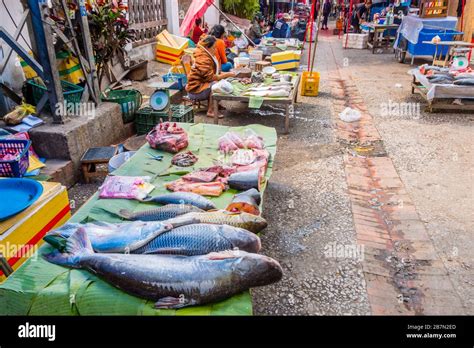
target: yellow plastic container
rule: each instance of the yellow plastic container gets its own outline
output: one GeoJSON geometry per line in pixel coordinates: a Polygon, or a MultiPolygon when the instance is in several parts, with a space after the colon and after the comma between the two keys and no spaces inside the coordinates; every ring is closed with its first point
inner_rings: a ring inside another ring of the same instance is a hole
{"type": "Polygon", "coordinates": [[[295,69],[299,67],[300,60],[301,56],[301,51],[285,51],[281,52],[275,53],[271,55],[271,61],[273,66],[278,70],[284,70],[295,69]]]}
{"type": "Polygon", "coordinates": [[[319,72],[312,72],[304,71],[302,75],[301,88],[301,95],[306,96],[317,96],[319,92],[319,88],[320,74],[319,72]]]}
{"type": "Polygon", "coordinates": [[[156,55],[156,60],[160,62],[172,65],[172,64],[179,63],[180,59],[188,45],[188,39],[184,38],[171,34],[166,30],[165,30],[157,36],[156,55]]]}

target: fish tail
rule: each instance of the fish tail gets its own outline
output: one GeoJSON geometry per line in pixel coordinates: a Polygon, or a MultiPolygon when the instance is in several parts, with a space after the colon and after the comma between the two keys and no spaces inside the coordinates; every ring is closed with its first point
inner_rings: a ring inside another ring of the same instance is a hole
{"type": "Polygon", "coordinates": [[[125,209],[121,209],[119,212],[119,216],[123,218],[128,220],[132,220],[133,218],[133,213],[129,210],[125,209]]]}
{"type": "Polygon", "coordinates": [[[79,229],[68,238],[66,245],[66,252],[62,253],[58,251],[53,252],[43,256],[48,261],[60,265],[72,267],[80,267],[79,262],[82,257],[86,255],[94,254],[91,243],[84,228],[80,227],[79,229]]]}

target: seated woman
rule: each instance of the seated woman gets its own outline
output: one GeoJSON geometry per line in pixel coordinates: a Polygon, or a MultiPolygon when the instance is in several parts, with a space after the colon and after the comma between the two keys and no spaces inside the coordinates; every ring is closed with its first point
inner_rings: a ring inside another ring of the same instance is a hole
{"type": "Polygon", "coordinates": [[[212,101],[211,86],[217,81],[234,76],[234,73],[229,72],[218,74],[218,62],[215,57],[216,53],[216,37],[209,35],[201,38],[194,53],[194,63],[188,76],[188,81],[186,88],[190,99],[195,100],[208,100],[209,102],[207,116],[214,117],[214,111],[212,108],[212,101]]]}
{"type": "Polygon", "coordinates": [[[225,31],[224,27],[218,24],[213,26],[209,34],[216,38],[216,57],[220,65],[220,70],[223,72],[229,72],[232,67],[232,63],[228,62],[226,54],[226,46],[224,40],[223,41],[225,31]]]}

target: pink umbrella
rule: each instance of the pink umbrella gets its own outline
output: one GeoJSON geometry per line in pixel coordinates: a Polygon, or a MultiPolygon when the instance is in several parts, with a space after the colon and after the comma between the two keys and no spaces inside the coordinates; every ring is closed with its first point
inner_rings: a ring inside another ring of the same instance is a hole
{"type": "Polygon", "coordinates": [[[209,7],[209,6],[213,5],[214,0],[193,0],[180,27],[180,35],[184,36],[188,35],[192,28],[196,19],[202,17],[209,7]]]}

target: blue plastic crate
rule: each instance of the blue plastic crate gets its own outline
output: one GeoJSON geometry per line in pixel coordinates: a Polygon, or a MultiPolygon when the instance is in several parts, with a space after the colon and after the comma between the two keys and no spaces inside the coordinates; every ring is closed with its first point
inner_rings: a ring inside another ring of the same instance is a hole
{"type": "MultiPolygon", "coordinates": [[[[421,42],[425,41],[431,41],[434,36],[438,35],[441,39],[441,41],[453,41],[455,36],[463,33],[452,29],[433,29],[423,28],[419,34],[418,41],[416,44],[414,44],[408,41],[407,46],[407,51],[413,56],[433,56],[436,50],[436,46],[431,44],[425,44],[421,42]]],[[[446,55],[448,52],[449,47],[445,45],[438,45],[438,54],[446,55]]]]}

